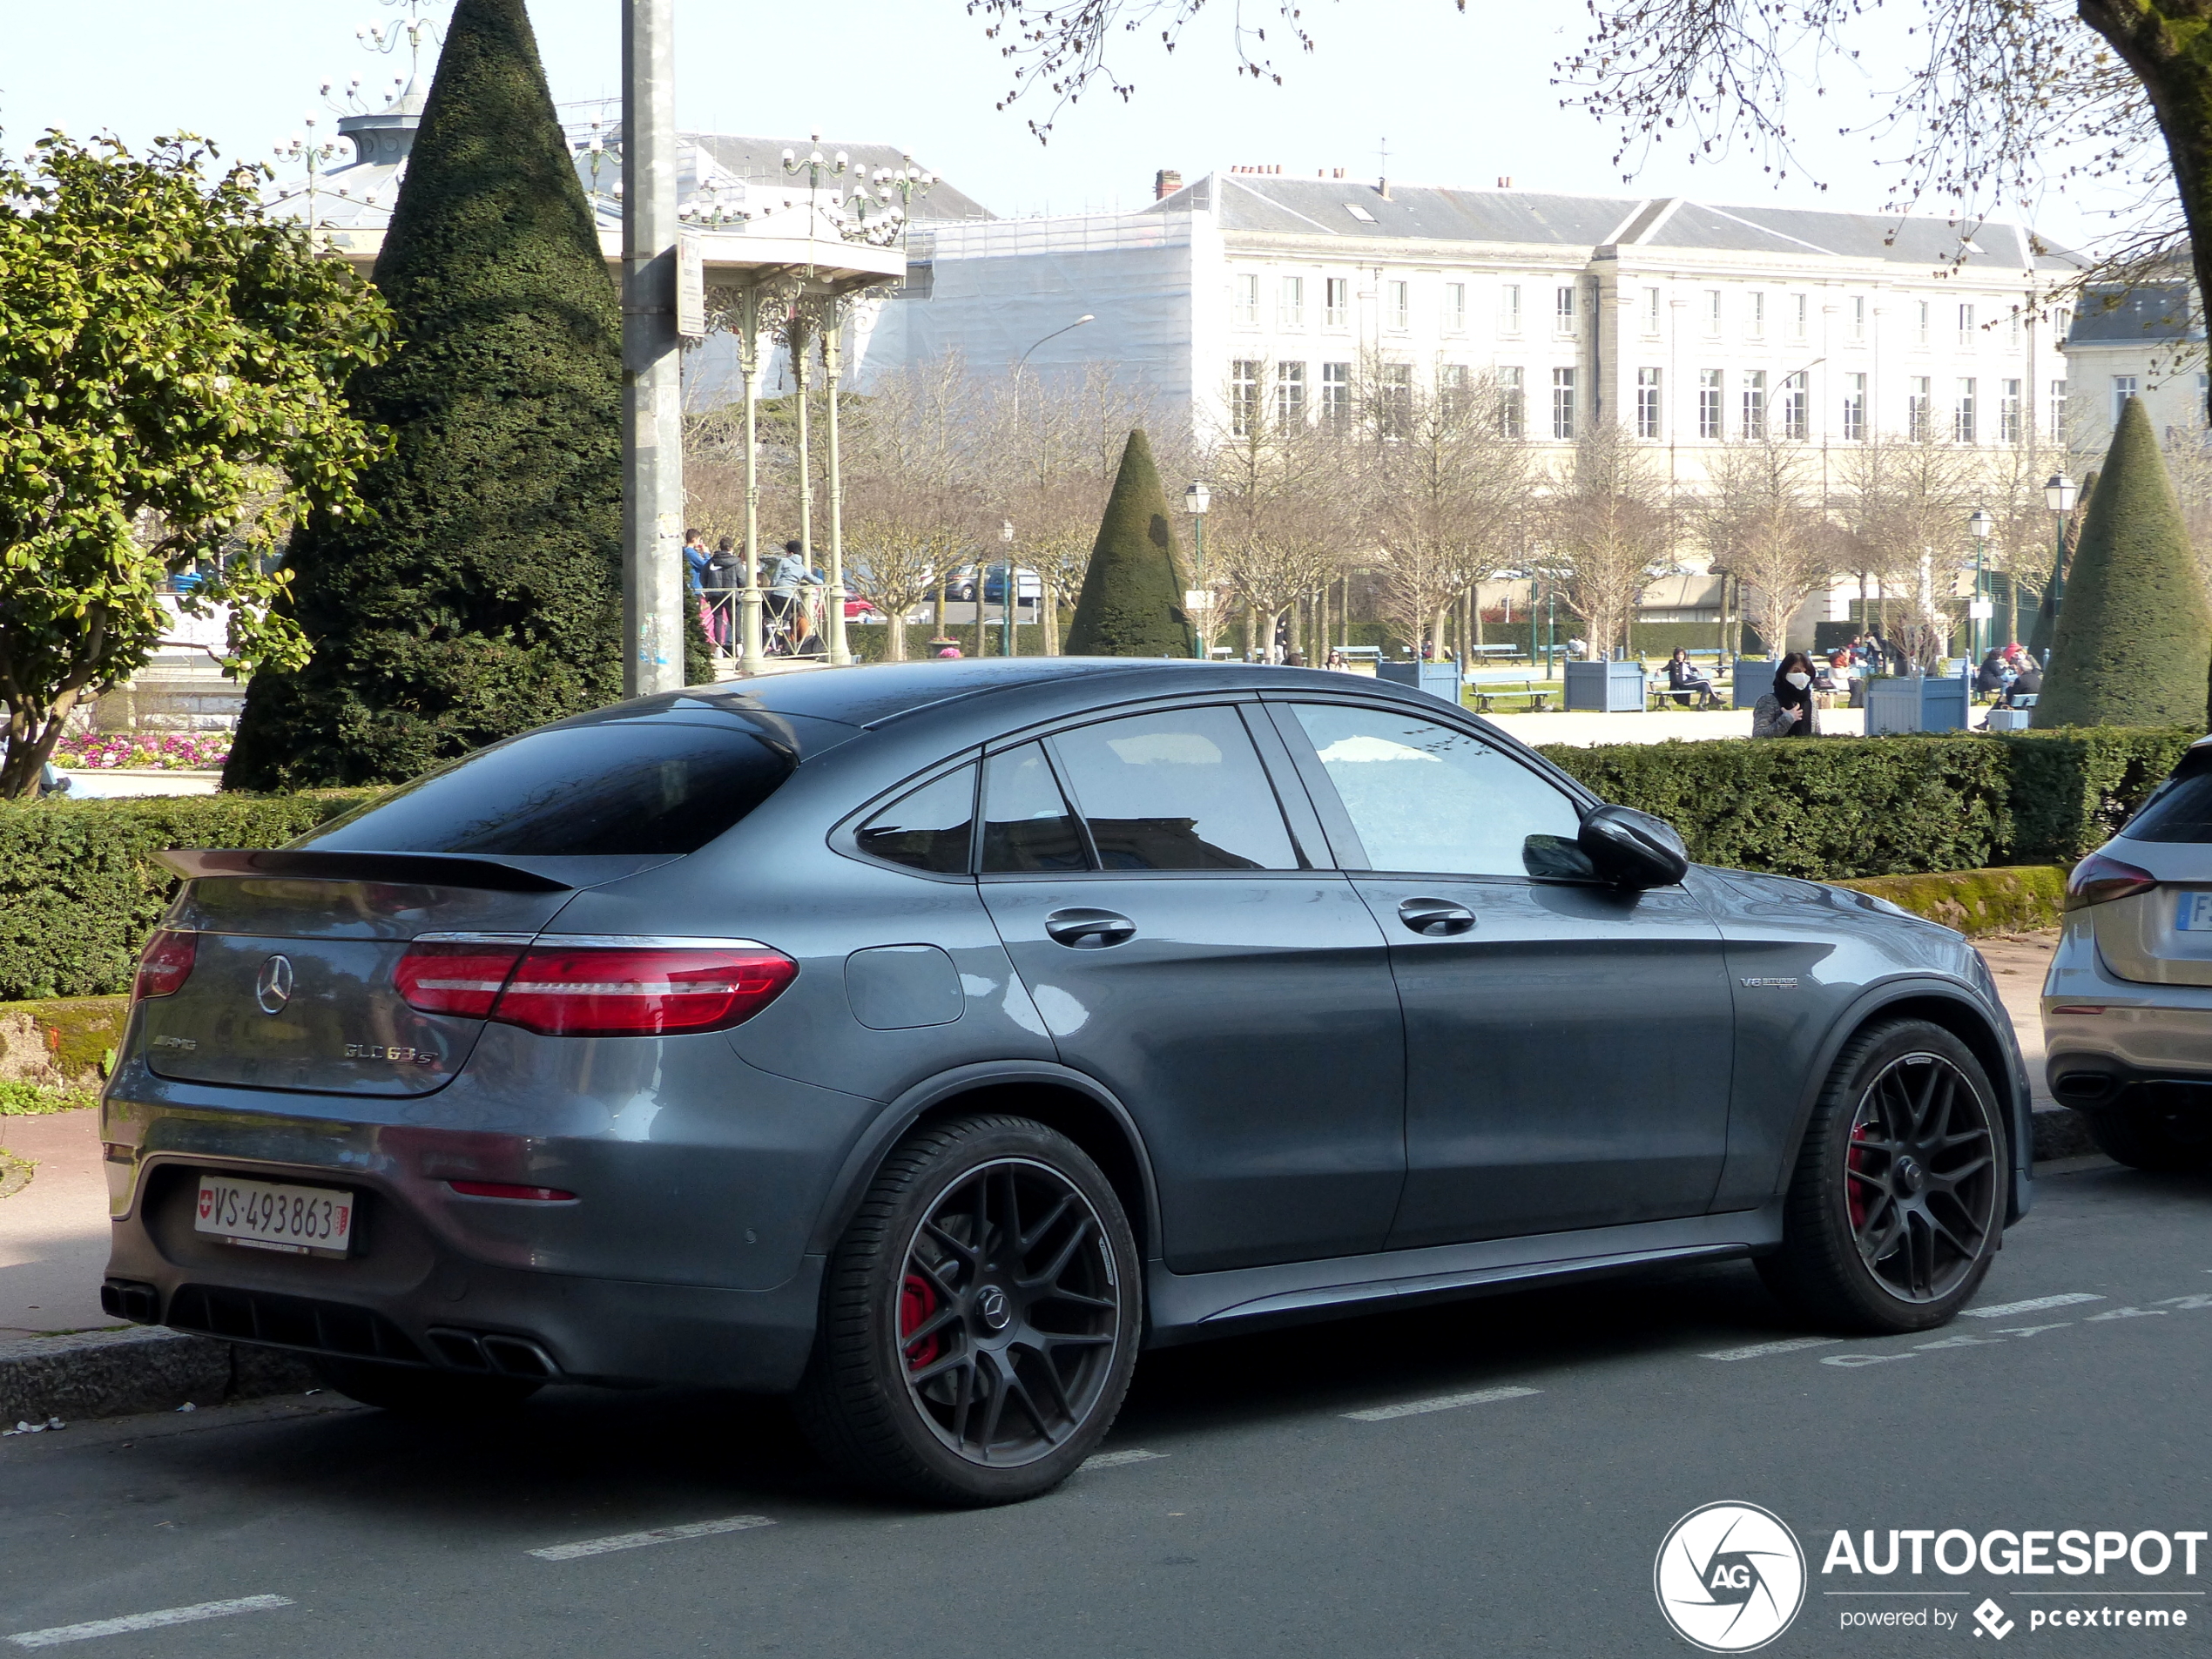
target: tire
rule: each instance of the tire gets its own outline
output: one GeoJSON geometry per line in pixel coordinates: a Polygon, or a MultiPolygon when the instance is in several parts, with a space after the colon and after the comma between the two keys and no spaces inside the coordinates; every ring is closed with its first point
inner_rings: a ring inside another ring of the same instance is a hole
{"type": "Polygon", "coordinates": [[[997,1115],[963,1117],[921,1128],[900,1143],[880,1168],[831,1261],[813,1359],[793,1403],[802,1425],[823,1457],[852,1479],[875,1490],[945,1506],[978,1507],[1023,1501],[1055,1488],[1092,1453],[1118,1413],[1135,1362],[1142,1315],[1141,1263],[1122,1204],[1096,1165],[1066,1137],[1031,1120],[997,1115]]]}
{"type": "Polygon", "coordinates": [[[463,1420],[502,1414],[516,1408],[543,1385],[526,1379],[469,1374],[326,1356],[313,1356],[309,1361],[328,1386],[361,1404],[421,1420],[463,1420]]]}
{"type": "Polygon", "coordinates": [[[1870,1028],[1848,1042],[1811,1115],[1785,1199],[1784,1245],[1757,1264],[1769,1288],[1822,1326],[1851,1333],[1885,1334],[1928,1330],[1949,1322],[1979,1287],[2001,1241],[2010,1162],[2005,1124],[1986,1074],[1970,1050],[1952,1034],[1923,1020],[1900,1020],[1870,1028]]]}
{"type": "Polygon", "coordinates": [[[2110,1158],[2138,1170],[2154,1172],[2195,1172],[2212,1165],[2212,1116],[2201,1110],[2174,1110],[2148,1102],[2084,1113],[2087,1132],[2097,1148],[2110,1158]]]}

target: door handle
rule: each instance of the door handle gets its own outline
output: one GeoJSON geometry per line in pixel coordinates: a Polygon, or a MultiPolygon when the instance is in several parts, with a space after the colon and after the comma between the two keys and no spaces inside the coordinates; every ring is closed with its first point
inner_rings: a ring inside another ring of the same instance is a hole
{"type": "Polygon", "coordinates": [[[1045,933],[1056,942],[1076,949],[1103,949],[1123,943],[1136,934],[1136,924],[1128,918],[1109,911],[1089,908],[1067,908],[1049,914],[1044,922],[1045,933]]]}
{"type": "Polygon", "coordinates": [[[1452,901],[1429,898],[1411,898],[1401,902],[1397,911],[1405,925],[1420,934],[1433,937],[1452,936],[1474,928],[1477,919],[1468,908],[1452,901]]]}

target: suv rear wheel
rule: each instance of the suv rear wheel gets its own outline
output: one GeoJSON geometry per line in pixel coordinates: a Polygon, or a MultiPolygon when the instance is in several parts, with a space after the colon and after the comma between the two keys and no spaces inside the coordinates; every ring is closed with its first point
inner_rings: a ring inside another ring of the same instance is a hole
{"type": "Polygon", "coordinates": [[[1063,1136],[1026,1118],[979,1115],[932,1125],[908,1136],[884,1162],[830,1264],[814,1357],[794,1404],[812,1440],[830,1461],[864,1484],[934,1502],[976,1507],[1023,1500],[1052,1489],[1091,1453],[1117,1413],[1135,1363],[1141,1310],[1140,1266],[1132,1233],[1114,1190],[1093,1162],[1063,1136]]]}
{"type": "Polygon", "coordinates": [[[2087,1132],[2100,1150],[2118,1162],[2145,1171],[2184,1172],[2201,1170],[2212,1164],[2212,1115],[2201,1109],[2179,1110],[2148,1102],[2086,1113],[2087,1132]]]}
{"type": "Polygon", "coordinates": [[[1923,1331],[1948,1322],[1977,1290],[2001,1240],[2009,1156],[1994,1092],[1980,1063],[1956,1035],[1925,1021],[1903,1020],[1870,1028],[1846,1044],[1811,1116],[1785,1204],[1784,1247],[1757,1264],[1769,1287],[1825,1326],[1871,1334],[1923,1331]]]}

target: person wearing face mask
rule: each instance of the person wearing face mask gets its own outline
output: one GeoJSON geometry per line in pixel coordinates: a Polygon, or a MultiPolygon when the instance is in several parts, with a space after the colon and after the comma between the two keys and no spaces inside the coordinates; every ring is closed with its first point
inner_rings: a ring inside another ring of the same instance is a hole
{"type": "Polygon", "coordinates": [[[1753,738],[1810,737],[1817,735],[1817,725],[1811,688],[1814,677],[1811,660],[1803,651],[1787,654],[1777,669],[1771,691],[1758,698],[1753,711],[1753,738]]]}

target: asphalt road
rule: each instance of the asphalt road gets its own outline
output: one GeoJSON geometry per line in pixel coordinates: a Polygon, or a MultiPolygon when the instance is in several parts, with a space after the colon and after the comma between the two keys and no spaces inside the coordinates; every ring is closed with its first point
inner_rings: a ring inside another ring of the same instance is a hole
{"type": "Polygon", "coordinates": [[[279,1598],[217,1616],[40,1643],[84,1656],[689,1655],[1311,1656],[1613,1655],[1694,1651],[1663,1624],[1654,1597],[1654,1554],[1679,1516],[1723,1499],[1764,1506],[1791,1526],[1806,1553],[1804,1608],[1767,1653],[1882,1655],[2003,1647],[2048,1653],[2202,1652],[2212,1630],[2212,1547],[2155,1576],[2118,1559],[2090,1575],[1822,1571],[1835,1533],[1990,1529],[2175,1534],[2212,1527],[2203,1388],[2212,1340],[2212,1181],[2148,1177],[2099,1163],[2043,1179],[2036,1212],[2012,1235],[1978,1302],[1993,1313],[1922,1338],[1813,1342],[1737,1264],[1308,1327],[1149,1356],[1101,1466],[1026,1507],[941,1514],[850,1495],[820,1470],[776,1403],[698,1393],[549,1393],[496,1427],[430,1432],[324,1396],[100,1424],[0,1441],[0,1638],[24,1635],[250,1598],[279,1598]],[[2067,1609],[2186,1612],[2187,1628],[2035,1629],[2067,1609]],[[1844,1629],[1869,1610],[1928,1624],[1844,1629]],[[1988,1602],[2005,1634],[1985,1640],[1972,1611],[1988,1602]],[[643,1543],[624,1535],[719,1522],[690,1534],[643,1543]]]}

